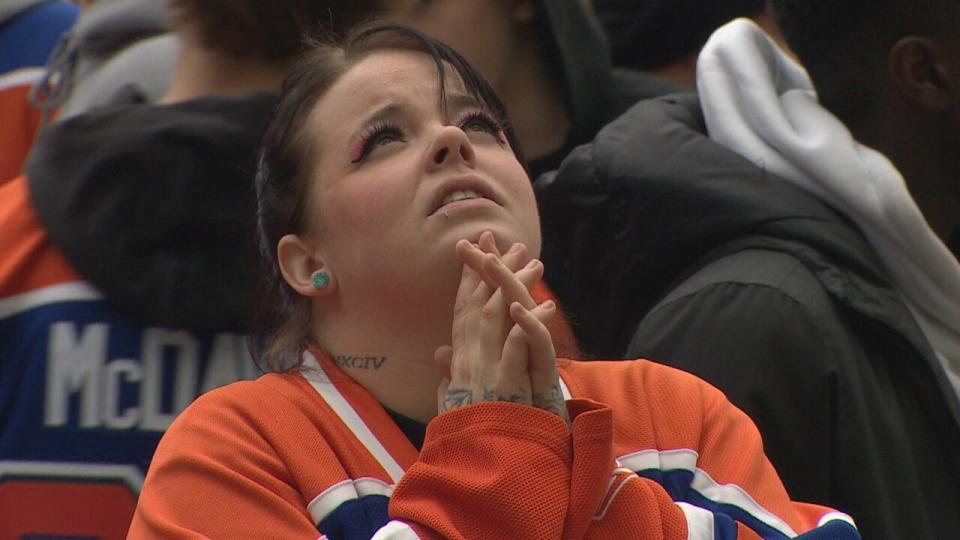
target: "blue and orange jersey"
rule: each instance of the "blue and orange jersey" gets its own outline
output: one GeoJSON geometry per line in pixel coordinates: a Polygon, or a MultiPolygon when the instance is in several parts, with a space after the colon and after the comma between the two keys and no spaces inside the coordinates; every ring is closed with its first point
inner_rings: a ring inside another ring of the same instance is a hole
{"type": "Polygon", "coordinates": [[[246,349],[244,336],[228,333],[197,333],[188,329],[147,327],[113,307],[107,298],[75,271],[49,239],[32,206],[26,179],[21,177],[0,185],[0,539],[45,538],[124,539],[151,457],[162,434],[176,416],[201,392],[236,380],[255,377],[255,369],[246,349]]]}
{"type": "Polygon", "coordinates": [[[13,179],[20,175],[27,156],[41,125],[43,114],[41,110],[31,106],[28,97],[32,87],[41,81],[45,73],[44,68],[23,68],[0,76],[0,116],[3,120],[3,125],[0,129],[0,184],[13,179]]]}
{"type": "Polygon", "coordinates": [[[423,448],[418,452],[375,398],[319,350],[310,349],[301,368],[230,385],[202,396],[172,424],[156,453],[130,531],[130,538],[293,538],[368,539],[472,538],[573,539],[603,538],[714,539],[753,538],[859,539],[851,518],[823,507],[792,502],[762,451],[760,436],[750,420],[711,386],[688,374],[646,361],[578,362],[559,360],[558,366],[573,423],[570,428],[557,416],[536,408],[502,401],[475,404],[441,414],[429,423],[423,448]]]}
{"type": "Polygon", "coordinates": [[[52,0],[35,2],[0,25],[0,120],[0,183],[13,179],[20,174],[27,155],[41,124],[43,112],[29,104],[28,96],[31,89],[45,77],[45,65],[62,37],[73,25],[79,16],[80,8],[72,2],[52,0]]]}

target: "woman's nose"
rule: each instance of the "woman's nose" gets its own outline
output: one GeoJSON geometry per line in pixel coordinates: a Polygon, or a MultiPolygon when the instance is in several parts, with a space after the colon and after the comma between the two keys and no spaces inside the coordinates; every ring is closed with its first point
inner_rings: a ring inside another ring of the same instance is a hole
{"type": "Polygon", "coordinates": [[[438,169],[448,165],[460,162],[471,168],[475,166],[475,153],[469,138],[463,130],[456,126],[444,126],[437,135],[428,154],[428,169],[438,169]]]}

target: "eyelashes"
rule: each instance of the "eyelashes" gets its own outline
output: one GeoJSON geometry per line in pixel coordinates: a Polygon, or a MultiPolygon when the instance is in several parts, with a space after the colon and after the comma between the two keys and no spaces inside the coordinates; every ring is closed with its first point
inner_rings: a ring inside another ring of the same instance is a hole
{"type": "Polygon", "coordinates": [[[495,137],[498,143],[504,144],[502,124],[488,112],[481,110],[473,110],[464,114],[457,120],[456,124],[465,131],[476,131],[489,133],[495,137]]]}
{"type": "Polygon", "coordinates": [[[407,142],[402,129],[398,124],[389,122],[384,120],[379,120],[372,125],[364,129],[360,136],[359,141],[351,153],[351,163],[358,163],[364,160],[370,152],[379,146],[385,146],[393,142],[407,142]]]}
{"type": "MultiPolygon", "coordinates": [[[[358,141],[351,152],[351,163],[356,164],[362,162],[377,148],[387,146],[395,142],[407,142],[407,136],[405,130],[400,124],[385,120],[379,120],[362,131],[358,141]]],[[[458,117],[454,124],[467,133],[484,133],[493,137],[498,144],[502,146],[506,143],[502,123],[489,113],[479,109],[466,112],[458,117]]]]}

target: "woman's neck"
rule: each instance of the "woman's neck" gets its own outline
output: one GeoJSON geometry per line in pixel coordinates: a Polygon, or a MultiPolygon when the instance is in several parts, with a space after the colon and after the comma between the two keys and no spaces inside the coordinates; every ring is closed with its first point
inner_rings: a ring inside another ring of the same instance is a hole
{"type": "Polygon", "coordinates": [[[427,422],[437,414],[437,390],[444,375],[434,364],[434,354],[437,347],[451,343],[452,301],[447,309],[437,309],[435,313],[427,313],[424,309],[412,314],[407,310],[391,310],[384,306],[370,306],[365,309],[346,310],[339,306],[325,305],[314,313],[317,341],[334,362],[352,379],[369,391],[383,406],[412,419],[427,422]]]}

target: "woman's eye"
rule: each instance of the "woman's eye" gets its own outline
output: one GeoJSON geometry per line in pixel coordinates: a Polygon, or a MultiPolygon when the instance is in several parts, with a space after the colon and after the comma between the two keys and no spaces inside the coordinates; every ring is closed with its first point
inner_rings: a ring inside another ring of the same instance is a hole
{"type": "Polygon", "coordinates": [[[362,161],[374,150],[378,148],[384,147],[396,142],[404,142],[405,140],[402,130],[397,126],[385,124],[377,124],[361,137],[362,141],[358,150],[354,152],[351,161],[353,163],[358,163],[362,161]]]}
{"type": "Polygon", "coordinates": [[[392,133],[384,133],[375,137],[371,142],[371,146],[376,147],[381,147],[399,141],[400,139],[396,134],[392,133]]]}
{"type": "Polygon", "coordinates": [[[498,136],[502,129],[499,123],[486,113],[477,111],[468,115],[460,122],[461,129],[465,131],[485,132],[498,136]]]}

